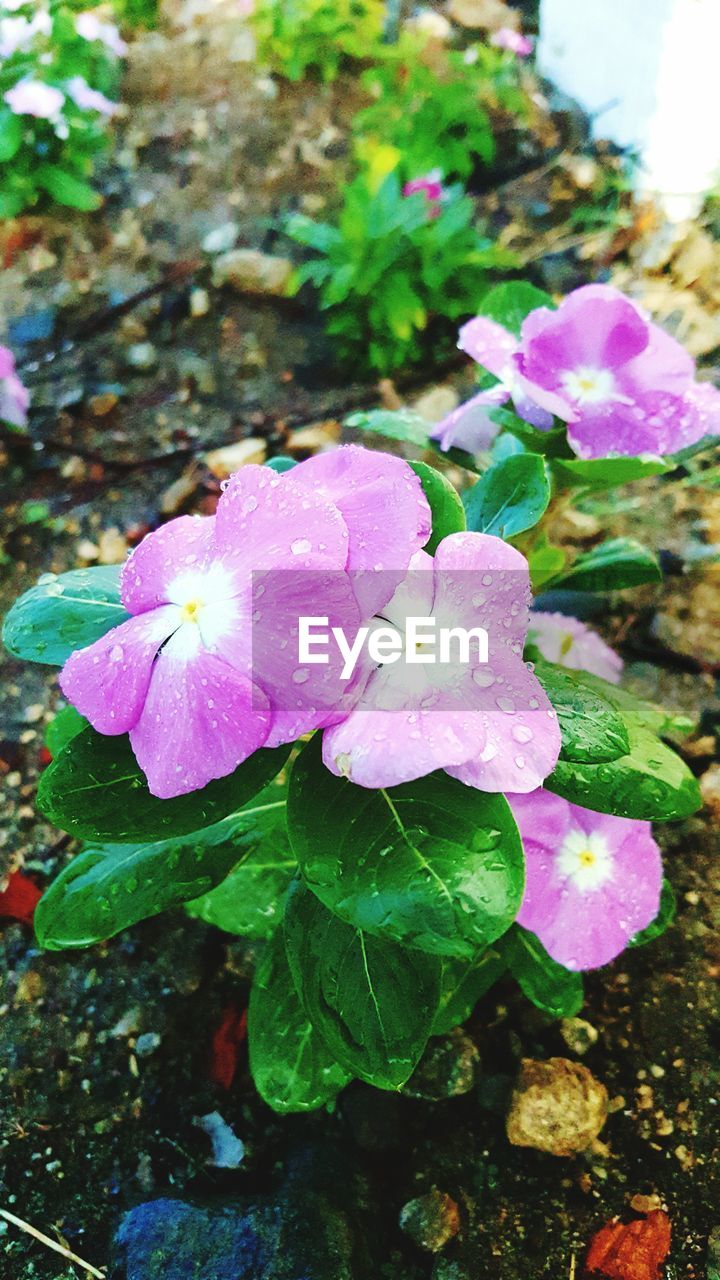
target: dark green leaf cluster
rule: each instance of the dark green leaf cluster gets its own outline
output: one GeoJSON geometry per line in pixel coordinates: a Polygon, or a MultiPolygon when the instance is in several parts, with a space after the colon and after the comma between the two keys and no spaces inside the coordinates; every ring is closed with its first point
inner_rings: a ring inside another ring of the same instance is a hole
{"type": "Polygon", "coordinates": [[[319,75],[324,82],[334,81],[348,60],[366,59],[380,52],[385,10],[384,0],[258,0],[253,18],[253,24],[258,43],[258,60],[275,73],[293,81],[301,81],[309,72],[319,75]]]}

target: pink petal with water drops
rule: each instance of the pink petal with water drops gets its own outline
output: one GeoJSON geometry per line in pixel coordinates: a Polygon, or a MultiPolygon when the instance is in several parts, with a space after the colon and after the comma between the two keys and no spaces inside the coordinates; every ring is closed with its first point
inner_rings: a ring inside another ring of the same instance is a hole
{"type": "Polygon", "coordinates": [[[535,611],[530,615],[528,639],[548,661],[571,669],[583,671],[596,675],[612,683],[619,683],[624,665],[622,658],[602,640],[600,636],[580,620],[558,613],[535,611]]]}
{"type": "Polygon", "coordinates": [[[120,582],[121,599],[128,611],[137,614],[171,601],[173,585],[182,574],[202,574],[212,556],[214,521],[213,517],[182,516],[170,521],[144,538],[123,566],[120,582]]]}
{"type": "Polygon", "coordinates": [[[607,964],[624,950],[631,938],[648,926],[659,912],[662,877],[662,860],[649,823],[596,813],[540,790],[528,796],[508,796],[522,836],[526,860],[526,889],[517,922],[536,934],[554,960],[572,970],[587,970],[607,964]],[[599,858],[604,872],[595,882],[586,880],[580,862],[584,845],[595,860],[599,858]]]}
{"type": "Polygon", "coordinates": [[[502,377],[519,348],[518,338],[493,320],[479,315],[460,328],[457,346],[496,377],[502,377]]]}
{"type": "Polygon", "coordinates": [[[292,568],[298,570],[345,569],[348,552],[348,531],[344,520],[337,508],[318,487],[295,482],[294,474],[279,475],[266,467],[249,464],[231,477],[221,497],[216,513],[215,548],[225,567],[231,571],[239,570],[248,582],[251,573],[263,570],[292,568]]]}
{"type": "Polygon", "coordinates": [[[422,777],[437,770],[467,759],[478,751],[482,743],[483,722],[471,709],[458,708],[446,710],[434,707],[426,711],[421,707],[399,710],[386,710],[360,705],[341,723],[323,734],[323,759],[328,769],[335,774],[348,777],[353,783],[367,788],[390,787],[422,777]]]}
{"type": "Polygon", "coordinates": [[[633,303],[613,287],[604,285],[587,285],[574,291],[566,297],[557,310],[538,308],[530,313],[523,322],[521,334],[522,371],[530,381],[551,390],[559,387],[561,372],[588,366],[595,369],[612,369],[631,360],[645,350],[650,338],[650,325],[633,303]]]}
{"type": "Polygon", "coordinates": [[[93,644],[72,653],[62,669],[59,679],[62,692],[99,733],[111,735],[123,734],[133,728],[140,716],[152,675],[153,663],[160,647],[180,624],[180,610],[172,606],[165,606],[130,619],[113,629],[93,644]]]}
{"type": "Polygon", "coordinates": [[[139,764],[146,776],[151,793],[163,800],[200,789],[212,780],[229,775],[266,741],[271,715],[268,701],[249,679],[203,648],[197,627],[184,626],[164,647],[153,668],[152,677],[140,718],[130,733],[131,744],[139,764]]]}
{"type": "Polygon", "coordinates": [[[356,592],[362,615],[369,619],[389,600],[405,573],[412,557],[429,539],[431,528],[431,513],[419,480],[409,465],[401,458],[351,445],[308,459],[283,478],[283,484],[291,480],[331,502],[339,509],[349,531],[347,569],[354,577],[356,592]]]}

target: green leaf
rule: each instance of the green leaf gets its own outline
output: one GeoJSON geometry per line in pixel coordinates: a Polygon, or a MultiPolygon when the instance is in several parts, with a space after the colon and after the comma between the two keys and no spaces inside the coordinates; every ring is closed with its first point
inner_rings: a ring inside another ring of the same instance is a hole
{"type": "Polygon", "coordinates": [[[290,457],[279,455],[268,460],[264,465],[278,473],[283,473],[291,470],[298,464],[296,460],[290,457]]]}
{"type": "Polygon", "coordinates": [[[369,935],[346,924],[329,912],[308,888],[298,881],[290,890],[284,924],[288,957],[295,986],[311,1023],[324,1040],[332,1056],[352,1074],[379,1088],[396,1089],[412,1075],[428,1040],[439,1001],[441,968],[440,959],[369,935]]]}
{"type": "Polygon", "coordinates": [[[298,995],[291,975],[282,930],[278,930],[275,936],[266,946],[254,977],[248,1012],[248,1041],[250,1068],[256,1088],[265,1102],[275,1111],[281,1114],[314,1110],[329,1103],[352,1078],[351,1074],[333,1059],[324,1041],[309,1021],[298,995]]]}
{"type": "Polygon", "coordinates": [[[574,1017],[582,1007],[584,1000],[583,980],[580,973],[566,969],[551,958],[536,935],[515,924],[497,945],[508,967],[526,997],[537,1006],[554,1017],[574,1017]]]}
{"type": "Polygon", "coordinates": [[[613,761],[595,765],[577,762],[559,761],[554,772],[544,781],[545,788],[576,804],[597,811],[640,820],[657,821],[687,817],[698,809],[702,802],[697,781],[679,756],[657,738],[653,732],[631,720],[625,719],[631,748],[628,753],[613,761]]]}
{"type": "Polygon", "coordinates": [[[632,938],[628,945],[633,948],[643,946],[662,936],[674,921],[677,913],[677,902],[675,892],[671,884],[667,879],[663,879],[661,891],[659,911],[656,917],[647,927],[632,938]]]}
{"type": "Polygon", "coordinates": [[[423,490],[431,509],[432,519],[432,529],[430,538],[424,548],[427,553],[433,555],[441,540],[452,533],[465,531],[466,527],[465,511],[461,500],[456,490],[443,474],[426,463],[411,461],[409,464],[421,482],[423,490]]]}
{"type": "Polygon", "coordinates": [[[47,575],[15,602],[5,619],[2,636],[4,645],[13,655],[26,660],[61,666],[74,650],[90,645],[129,617],[120,600],[119,585],[120,566],[103,566],[72,571],[58,576],[47,575]]]}
{"type": "Polygon", "coordinates": [[[474,487],[466,491],[464,498],[468,529],[509,539],[536,525],[548,506],[551,493],[546,464],[543,458],[535,453],[514,454],[497,463],[484,473],[474,487]]]}
{"type": "Polygon", "coordinates": [[[550,295],[530,284],[522,281],[512,281],[497,286],[483,296],[478,309],[478,314],[490,318],[519,338],[522,324],[528,314],[539,307],[547,307],[554,310],[555,305],[550,295]]]}
{"type": "Polygon", "coordinates": [[[376,433],[392,439],[426,448],[429,444],[430,424],[418,414],[408,409],[395,411],[381,410],[355,412],[345,419],[344,425],[349,428],[376,433]]]}
{"type": "Polygon", "coordinates": [[[575,459],[571,460],[555,459],[552,464],[554,475],[561,486],[587,488],[597,492],[621,486],[648,477],[663,474],[674,469],[674,464],[659,458],[622,457],[614,458],[587,460],[575,459]]]}
{"type": "Polygon", "coordinates": [[[569,569],[552,580],[553,589],[558,588],[596,592],[606,592],[662,580],[662,573],[656,557],[649,549],[633,539],[622,537],[607,541],[578,557],[569,569]]]}
{"type": "Polygon", "coordinates": [[[49,163],[40,163],[35,172],[35,178],[39,186],[45,190],[58,203],[83,211],[93,211],[100,207],[103,198],[87,183],[57,166],[49,163]]]}
{"type": "Polygon", "coordinates": [[[236,834],[237,849],[246,851],[228,876],[212,892],[185,904],[189,914],[228,932],[254,938],[269,938],[280,921],[282,905],[287,889],[297,870],[297,862],[290,849],[286,821],[286,788],[274,781],[254,798],[239,816],[247,819],[247,827],[236,834]]]}
{"type": "Polygon", "coordinates": [[[13,113],[7,106],[1,106],[0,111],[0,163],[4,163],[12,159],[21,147],[23,139],[23,124],[21,118],[13,113]]]}
{"type": "MultiPolygon", "coordinates": [[[[548,696],[557,714],[562,736],[561,760],[595,763],[616,760],[629,751],[629,736],[622,717],[613,701],[606,697],[596,683],[587,679],[583,673],[572,671],[539,659],[534,665],[534,672],[548,696]]],[[[529,630],[532,631],[532,613],[529,630]]]]}
{"type": "Polygon", "coordinates": [[[250,819],[247,813],[234,814],[211,826],[180,837],[147,844],[107,844],[86,846],[55,879],[38,904],[34,921],[38,942],[47,949],[55,950],[92,945],[168,908],[198,897],[224,879],[246,852],[250,819]]]}
{"type": "Polygon", "coordinates": [[[524,864],[520,837],[510,809],[503,796],[487,794],[466,786],[442,771],[387,790],[367,790],[331,773],[322,765],[320,735],[316,735],[303,749],[293,765],[288,796],[288,829],[303,879],[326,907],[341,919],[365,931],[433,954],[471,958],[501,935],[513,921],[520,906],[524,882],[524,864]]]}
{"type": "Polygon", "coordinates": [[[79,733],[89,725],[87,721],[73,706],[69,705],[60,709],[53,719],[48,725],[45,732],[45,745],[53,758],[79,733]]]}
{"type": "Polygon", "coordinates": [[[206,825],[215,823],[241,808],[279,772],[288,757],[290,747],[257,751],[227,777],[212,781],[202,790],[167,800],[158,799],[149,792],[145,777],[136,761],[127,737],[105,736],[88,727],[70,741],[41,776],[37,798],[38,807],[54,825],[84,839],[106,842],[154,841],[198,831],[198,823],[206,825]]]}
{"type": "Polygon", "coordinates": [[[432,1029],[432,1036],[445,1034],[468,1019],[479,1001],[503,974],[506,968],[505,961],[496,949],[490,948],[470,961],[445,958],[443,962],[440,999],[432,1029]]]}

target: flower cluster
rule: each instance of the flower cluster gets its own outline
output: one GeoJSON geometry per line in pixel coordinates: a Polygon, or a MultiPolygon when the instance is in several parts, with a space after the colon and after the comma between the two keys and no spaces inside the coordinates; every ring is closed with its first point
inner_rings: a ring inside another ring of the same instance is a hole
{"type": "Polygon", "coordinates": [[[609,285],[582,286],[567,296],[555,311],[543,305],[530,312],[523,322],[519,338],[491,319],[480,315],[461,328],[458,345],[497,380],[448,416],[432,433],[444,450],[454,445],[474,452],[488,447],[498,430],[491,411],[511,400],[518,417],[540,430],[549,430],[557,419],[567,427],[567,440],[579,459],[671,455],[707,436],[720,434],[720,393],[709,383],[695,381],[695,363],[682,346],[651,321],[636,304],[609,285]]]}
{"type": "Polygon", "coordinates": [[[118,62],[127,49],[116,27],[91,11],[75,14],[66,6],[15,4],[13,14],[0,20],[0,57],[3,145],[1,154],[2,194],[0,201],[0,216],[12,216],[38,200],[42,192],[61,203],[81,208],[95,207],[98,199],[85,180],[91,173],[93,158],[105,146],[107,121],[116,113],[118,62]]]}
{"type": "Polygon", "coordinates": [[[438,218],[441,213],[441,206],[445,193],[442,183],[442,174],[440,170],[434,170],[425,176],[413,179],[406,182],[403,187],[403,196],[408,197],[418,193],[422,194],[426,200],[429,218],[438,218]]]}
{"type": "Polygon", "coordinates": [[[26,424],[29,401],[29,392],[16,373],[14,357],[9,349],[0,346],[0,420],[13,428],[22,429],[26,424]]]}

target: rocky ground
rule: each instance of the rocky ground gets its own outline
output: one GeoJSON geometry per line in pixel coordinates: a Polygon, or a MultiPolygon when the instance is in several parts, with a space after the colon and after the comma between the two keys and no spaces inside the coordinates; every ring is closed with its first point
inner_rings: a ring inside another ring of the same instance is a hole
{"type": "MultiPolygon", "coordinates": [[[[635,533],[663,552],[668,575],[662,590],[615,603],[602,624],[627,658],[633,687],[696,720],[687,750],[710,801],[704,815],[659,830],[679,904],[678,920],[663,938],[590,979],[582,1022],[549,1023],[505,983],[482,1002],[466,1030],[435,1044],[420,1078],[397,1097],[353,1084],[333,1113],[278,1119],[258,1100],[248,1075],[242,1022],[254,950],[177,912],[143,924],[104,947],[63,955],[41,954],[23,923],[2,926],[0,1017],[0,1205],[118,1280],[431,1280],[570,1280],[581,1276],[588,1242],[613,1214],[637,1221],[662,1208],[673,1226],[666,1277],[717,1280],[720,1263],[707,1239],[720,1220],[717,1172],[720,1022],[720,848],[713,818],[720,808],[717,750],[720,591],[712,562],[720,537],[717,491],[707,470],[629,489],[615,505],[600,499],[557,528],[564,541],[589,544],[602,532],[635,533]],[[608,1123],[584,1155],[564,1158],[508,1144],[504,1119],[521,1057],[579,1061],[608,1089],[608,1123]]],[[[238,465],[288,450],[301,457],[340,438],[339,420],[353,407],[416,397],[437,416],[463,391],[462,370],[425,368],[392,387],[354,383],[334,366],[332,351],[307,306],[278,297],[288,247],[279,230],[280,214],[291,208],[319,209],[347,164],[346,130],[355,88],[281,85],[254,68],[247,34],[223,5],[185,3],[168,14],[168,26],[134,44],[126,88],[129,109],[103,176],[106,208],[94,217],[29,218],[1,228],[0,322],[34,391],[30,440],[7,439],[0,463],[0,611],[43,571],[120,561],[149,528],[179,511],[212,511],[223,477],[238,465]]],[[[714,208],[680,246],[668,245],[651,211],[634,209],[617,186],[615,161],[585,146],[582,122],[566,111],[550,113],[539,86],[533,127],[508,139],[497,171],[478,180],[478,212],[545,287],[559,290],[610,271],[710,364],[720,342],[716,311],[720,274],[714,208]]],[[[42,887],[74,849],[35,815],[33,795],[58,690],[53,675],[3,658],[0,690],[0,852],[3,874],[19,866],[42,887]]],[[[19,1280],[66,1280],[83,1272],[10,1223],[0,1223],[0,1275],[19,1280]]],[[[628,1280],[654,1280],[648,1268],[621,1273],[628,1280]]]]}

